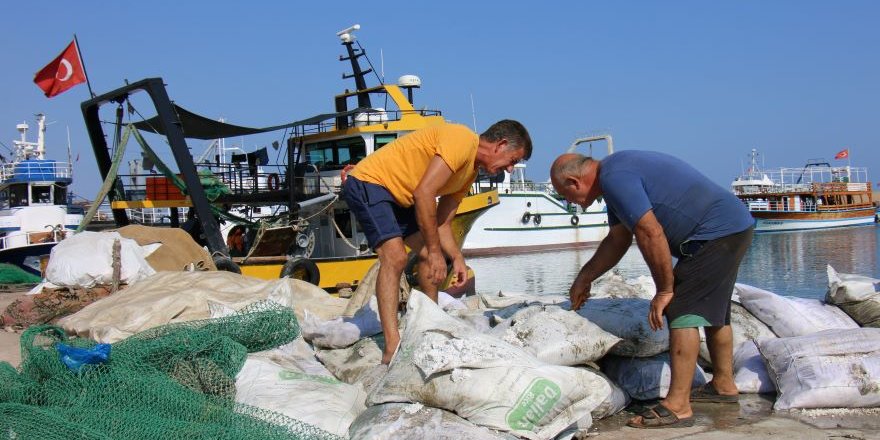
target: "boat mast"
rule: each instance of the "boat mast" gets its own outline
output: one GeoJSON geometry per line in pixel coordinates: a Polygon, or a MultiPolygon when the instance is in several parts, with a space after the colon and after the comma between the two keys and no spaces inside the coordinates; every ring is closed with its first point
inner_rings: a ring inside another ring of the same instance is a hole
{"type": "MultiPolygon", "coordinates": [[[[366,70],[362,70],[357,59],[365,55],[365,51],[361,48],[356,50],[353,45],[356,38],[353,33],[360,29],[360,25],[356,24],[336,33],[346,48],[348,55],[347,57],[340,56],[340,61],[350,60],[352,68],[352,74],[343,74],[343,79],[355,78],[356,92],[360,92],[367,88],[365,79],[365,75],[372,72],[372,68],[367,68],[366,70]]],[[[372,108],[369,94],[365,93],[358,93],[358,106],[362,108],[372,108]]]]}

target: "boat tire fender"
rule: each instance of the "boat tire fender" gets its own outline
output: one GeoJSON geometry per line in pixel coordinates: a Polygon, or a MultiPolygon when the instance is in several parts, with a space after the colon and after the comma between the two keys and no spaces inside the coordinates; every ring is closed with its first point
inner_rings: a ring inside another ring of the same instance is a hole
{"type": "Polygon", "coordinates": [[[214,264],[219,271],[225,271],[234,273],[241,274],[241,270],[239,266],[228,257],[221,255],[214,255],[213,260],[214,264]]]}
{"type": "Polygon", "coordinates": [[[270,191],[274,191],[279,189],[280,184],[280,180],[278,174],[274,173],[272,173],[267,176],[267,187],[270,191]]]}
{"type": "Polygon", "coordinates": [[[282,278],[285,277],[302,280],[314,285],[319,285],[320,279],[320,273],[316,264],[308,258],[296,257],[288,260],[283,266],[280,274],[282,278]]]}
{"type": "Polygon", "coordinates": [[[533,221],[535,225],[540,225],[542,220],[542,218],[541,214],[535,214],[533,217],[533,221]]]}
{"type": "Polygon", "coordinates": [[[571,225],[576,226],[579,224],[579,217],[576,215],[572,215],[571,219],[570,220],[571,225]]]}
{"type": "Polygon", "coordinates": [[[531,213],[527,212],[525,212],[522,217],[521,219],[521,223],[526,224],[530,221],[531,217],[531,213]]]}

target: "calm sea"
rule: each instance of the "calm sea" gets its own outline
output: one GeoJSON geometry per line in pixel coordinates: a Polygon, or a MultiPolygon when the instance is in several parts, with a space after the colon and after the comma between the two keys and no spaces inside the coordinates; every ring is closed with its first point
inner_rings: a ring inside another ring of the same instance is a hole
{"type": "MultiPolygon", "coordinates": [[[[860,274],[880,279],[880,228],[876,225],[813,231],[800,231],[756,234],[739,270],[738,281],[780,294],[810,298],[823,298],[827,289],[827,265],[834,267],[838,272],[860,274]]],[[[476,291],[486,293],[493,293],[499,290],[534,293],[566,293],[577,272],[594,253],[594,249],[582,249],[490,257],[469,258],[468,263],[476,272],[476,291]]],[[[616,268],[627,278],[650,274],[638,249],[633,245],[616,268]]]]}

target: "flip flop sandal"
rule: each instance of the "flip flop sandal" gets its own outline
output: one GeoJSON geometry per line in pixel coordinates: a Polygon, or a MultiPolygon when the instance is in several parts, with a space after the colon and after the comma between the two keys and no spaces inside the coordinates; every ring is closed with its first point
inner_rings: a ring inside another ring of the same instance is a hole
{"type": "Polygon", "coordinates": [[[655,407],[646,408],[638,415],[642,418],[640,422],[635,422],[634,419],[627,422],[627,425],[634,428],[647,429],[675,428],[684,427],[691,427],[694,423],[694,417],[680,418],[671,411],[659,403],[655,407]]]}
{"type": "Polygon", "coordinates": [[[690,395],[690,402],[731,403],[739,403],[739,395],[720,395],[711,384],[710,382],[698,388],[693,389],[690,395]]]}

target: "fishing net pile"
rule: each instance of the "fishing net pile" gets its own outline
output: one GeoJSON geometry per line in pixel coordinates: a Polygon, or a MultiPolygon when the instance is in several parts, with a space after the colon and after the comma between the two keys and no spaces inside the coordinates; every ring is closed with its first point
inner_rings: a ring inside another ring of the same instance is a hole
{"type": "Polygon", "coordinates": [[[32,439],[221,439],[333,439],[337,437],[318,428],[274,412],[235,402],[235,377],[244,364],[248,354],[286,344],[299,336],[299,326],[293,310],[270,301],[259,301],[227,317],[169,324],[147,330],[115,343],[102,346],[88,339],[67,337],[61,328],[48,325],[32,326],[21,337],[22,362],[18,371],[7,363],[0,363],[0,435],[9,438],[32,439]],[[75,355],[61,356],[77,349],[91,353],[106,353],[110,353],[104,363],[77,363],[75,355]]]}

